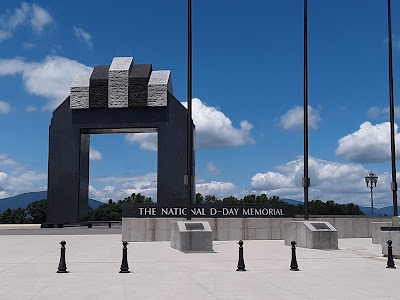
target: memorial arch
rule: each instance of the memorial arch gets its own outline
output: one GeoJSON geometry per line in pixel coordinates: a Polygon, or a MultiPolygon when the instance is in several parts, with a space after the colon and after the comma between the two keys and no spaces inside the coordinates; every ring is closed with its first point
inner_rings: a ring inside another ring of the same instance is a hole
{"type": "MultiPolygon", "coordinates": [[[[174,96],[170,71],[153,71],[151,64],[133,64],[133,57],[115,57],[110,65],[100,65],[95,67],[91,73],[76,75],[70,89],[70,94],[58,108],[54,110],[49,130],[48,190],[47,203],[47,225],[83,223],[87,221],[88,213],[89,160],[90,134],[115,133],[158,132],[157,175],[157,200],[159,204],[185,204],[187,200],[188,186],[184,180],[187,173],[187,128],[188,111],[174,96]]],[[[135,159],[133,156],[125,159],[135,159]]]]}

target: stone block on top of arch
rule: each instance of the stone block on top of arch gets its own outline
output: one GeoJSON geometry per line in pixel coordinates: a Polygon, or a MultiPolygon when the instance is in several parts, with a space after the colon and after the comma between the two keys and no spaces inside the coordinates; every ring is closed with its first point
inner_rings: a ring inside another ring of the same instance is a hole
{"type": "Polygon", "coordinates": [[[151,73],[152,73],[152,64],[137,64],[132,66],[129,76],[128,99],[128,107],[142,107],[148,105],[148,85],[151,73]]]}
{"type": "Polygon", "coordinates": [[[133,57],[115,57],[112,62],[109,69],[108,76],[108,108],[128,108],[128,96],[129,78],[129,74],[132,67],[133,57]]]}
{"type": "Polygon", "coordinates": [[[89,96],[89,108],[108,108],[108,74],[110,65],[99,65],[95,67],[90,77],[89,96]]]}

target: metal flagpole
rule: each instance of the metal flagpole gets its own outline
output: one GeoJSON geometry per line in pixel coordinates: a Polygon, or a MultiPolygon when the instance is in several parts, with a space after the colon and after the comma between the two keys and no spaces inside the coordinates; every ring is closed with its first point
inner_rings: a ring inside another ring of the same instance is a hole
{"type": "Polygon", "coordinates": [[[304,174],[302,184],[304,188],[304,219],[307,220],[309,219],[308,212],[308,200],[309,196],[308,193],[308,189],[310,185],[310,180],[308,176],[308,115],[308,0],[304,0],[304,88],[304,148],[304,174]]]}
{"type": "Polygon", "coordinates": [[[187,103],[188,107],[187,126],[187,151],[188,149],[187,158],[187,177],[186,181],[188,186],[187,187],[187,220],[191,220],[192,197],[193,175],[192,164],[193,166],[193,138],[192,115],[192,1],[188,0],[188,52],[187,75],[187,103]]]}
{"type": "Polygon", "coordinates": [[[394,115],[394,103],[393,80],[393,74],[392,51],[392,40],[391,17],[391,0],[388,0],[388,26],[389,46],[389,50],[388,48],[389,54],[389,83],[390,105],[390,124],[391,146],[391,155],[392,175],[392,179],[391,188],[393,195],[393,208],[394,216],[398,216],[397,197],[397,191],[396,168],[395,140],[394,115]]]}

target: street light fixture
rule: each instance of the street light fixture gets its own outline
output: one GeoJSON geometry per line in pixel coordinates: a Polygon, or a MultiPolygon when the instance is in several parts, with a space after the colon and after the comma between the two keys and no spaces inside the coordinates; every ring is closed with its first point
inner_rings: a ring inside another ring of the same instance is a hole
{"type": "Polygon", "coordinates": [[[373,197],[373,188],[376,187],[377,182],[378,178],[374,173],[370,172],[368,176],[365,177],[365,181],[367,185],[367,187],[370,187],[371,195],[371,203],[372,215],[374,215],[373,197]]]}

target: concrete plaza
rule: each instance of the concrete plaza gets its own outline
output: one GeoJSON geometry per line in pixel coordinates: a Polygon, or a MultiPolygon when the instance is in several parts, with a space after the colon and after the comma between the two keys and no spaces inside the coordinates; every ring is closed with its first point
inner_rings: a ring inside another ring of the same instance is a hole
{"type": "MultiPolygon", "coordinates": [[[[347,239],[339,239],[339,250],[318,250],[297,248],[297,259],[300,271],[290,271],[291,248],[284,245],[284,240],[244,240],[244,256],[247,272],[236,272],[238,257],[238,244],[233,241],[213,241],[214,253],[185,254],[171,248],[168,242],[133,242],[128,245],[128,260],[131,273],[119,274],[122,256],[121,228],[62,228],[46,229],[9,227],[1,226],[0,231],[0,299],[194,299],[383,299],[400,299],[400,269],[385,269],[387,258],[382,257],[380,245],[372,244],[371,238],[347,239]],[[66,240],[66,263],[69,274],[56,274],[60,256],[60,240],[66,240]]],[[[395,263],[400,268],[400,260],[395,259],[395,263]]]]}

